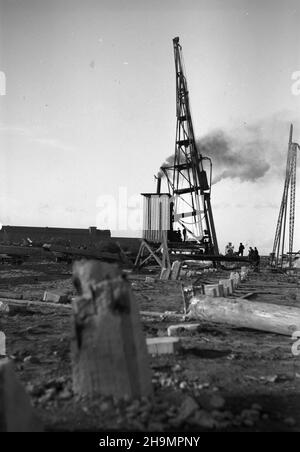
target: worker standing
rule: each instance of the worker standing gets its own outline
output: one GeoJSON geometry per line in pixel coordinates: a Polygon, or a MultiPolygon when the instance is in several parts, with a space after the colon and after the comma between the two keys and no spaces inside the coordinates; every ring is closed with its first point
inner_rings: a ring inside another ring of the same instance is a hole
{"type": "Polygon", "coordinates": [[[230,256],[231,255],[235,254],[234,253],[234,245],[233,247],[232,242],[229,242],[227,246],[226,244],[225,250],[225,254],[230,256]]]}
{"type": "Polygon", "coordinates": [[[238,251],[238,256],[244,257],[243,256],[243,255],[245,247],[242,243],[240,243],[238,251]]]}
{"type": "Polygon", "coordinates": [[[178,227],[177,231],[178,241],[181,242],[182,242],[182,236],[181,231],[178,227]]]}
{"type": "Polygon", "coordinates": [[[260,260],[260,256],[258,251],[256,247],[255,246],[253,253],[253,259],[256,272],[257,271],[259,271],[260,260]]]}
{"type": "Polygon", "coordinates": [[[183,241],[186,242],[187,235],[187,231],[185,227],[183,229],[183,241]]]}
{"type": "Polygon", "coordinates": [[[249,250],[248,257],[250,261],[253,261],[254,255],[254,251],[252,247],[250,247],[249,250]]]}

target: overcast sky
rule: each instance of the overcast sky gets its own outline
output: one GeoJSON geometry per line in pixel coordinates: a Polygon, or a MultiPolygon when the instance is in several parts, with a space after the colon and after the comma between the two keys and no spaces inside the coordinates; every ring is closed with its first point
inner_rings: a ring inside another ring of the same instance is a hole
{"type": "MultiPolygon", "coordinates": [[[[6,74],[7,94],[0,97],[0,218],[1,224],[80,227],[97,226],[124,229],[124,224],[100,224],[99,210],[104,196],[113,196],[114,203],[127,192],[129,199],[129,223],[134,224],[134,204],[140,193],[155,190],[153,177],[166,157],[173,153],[175,134],[175,81],[172,38],[179,35],[182,45],[188,81],[195,132],[199,139],[217,129],[237,140],[235,151],[257,162],[261,156],[270,167],[257,178],[237,177],[225,178],[213,186],[212,204],[221,249],[229,241],[257,246],[265,253],[271,250],[283,187],[283,178],[290,121],[295,125],[294,140],[300,142],[300,97],[292,94],[292,74],[300,69],[300,6],[298,1],[172,0],[84,0],[0,0],[0,70],[6,74]]],[[[296,240],[295,248],[300,249],[300,193],[298,184],[296,240]]],[[[223,173],[227,168],[219,157],[215,166],[216,175],[223,173]]],[[[119,231],[118,235],[130,235],[131,231],[119,231]]],[[[121,208],[121,216],[127,214],[121,208]]]]}

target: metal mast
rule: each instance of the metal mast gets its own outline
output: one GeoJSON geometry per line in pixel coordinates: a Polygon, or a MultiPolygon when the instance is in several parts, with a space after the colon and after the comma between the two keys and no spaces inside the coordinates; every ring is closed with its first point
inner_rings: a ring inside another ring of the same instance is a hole
{"type": "Polygon", "coordinates": [[[297,152],[300,148],[298,144],[293,142],[293,126],[291,123],[290,130],[286,171],[284,189],[276,229],[272,255],[272,265],[282,268],[285,246],[286,231],[288,212],[289,207],[289,239],[288,243],[289,263],[290,268],[292,264],[293,243],[294,235],[295,213],[296,182],[297,152]]]}
{"type": "Polygon", "coordinates": [[[210,159],[202,156],[197,148],[194,132],[190,109],[188,88],[183,64],[182,49],[179,43],[179,39],[177,36],[173,41],[176,76],[176,115],[177,119],[174,163],[169,166],[165,166],[161,168],[167,178],[170,193],[173,197],[174,201],[174,221],[184,226],[205,249],[209,254],[219,254],[218,246],[212,211],[210,198],[211,186],[211,171],[212,167],[210,159]],[[208,162],[210,173],[209,183],[208,181],[207,174],[204,168],[204,159],[208,162]]]}

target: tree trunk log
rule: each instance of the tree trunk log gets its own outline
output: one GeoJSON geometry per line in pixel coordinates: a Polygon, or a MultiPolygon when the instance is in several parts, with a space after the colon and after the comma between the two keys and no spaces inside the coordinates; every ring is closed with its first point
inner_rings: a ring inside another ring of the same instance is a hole
{"type": "Polygon", "coordinates": [[[240,298],[233,299],[221,298],[199,297],[194,297],[191,301],[189,316],[190,318],[226,324],[237,327],[247,328],[291,336],[294,331],[300,331],[300,309],[293,307],[274,304],[246,301],[240,298]]]}

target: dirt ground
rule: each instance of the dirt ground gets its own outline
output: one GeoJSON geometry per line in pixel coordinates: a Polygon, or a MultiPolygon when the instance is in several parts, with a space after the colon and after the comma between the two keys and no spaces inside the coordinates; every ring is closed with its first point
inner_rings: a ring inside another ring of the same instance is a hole
{"type": "MultiPolygon", "coordinates": [[[[291,349],[293,342],[290,337],[202,322],[198,330],[192,333],[180,332],[181,348],[177,354],[150,358],[155,392],[154,399],[128,400],[117,401],[112,398],[103,398],[89,402],[76,400],[72,392],[70,350],[71,326],[72,322],[71,309],[39,307],[30,306],[26,309],[12,306],[9,313],[0,313],[0,330],[7,335],[7,353],[14,361],[17,374],[26,387],[34,406],[48,431],[258,431],[300,431],[300,356],[293,356],[291,349]]],[[[0,291],[9,291],[21,294],[25,300],[42,300],[44,291],[54,289],[69,296],[76,295],[72,285],[71,266],[52,262],[28,262],[20,266],[4,264],[0,268],[0,291]]],[[[155,281],[146,277],[156,278],[156,273],[142,274],[128,274],[136,300],[142,311],[183,312],[183,299],[180,283],[187,288],[197,281],[197,285],[216,281],[222,277],[228,277],[229,271],[221,270],[217,272],[199,271],[180,282],[171,282],[155,281]]],[[[296,288],[299,283],[299,277],[273,273],[262,267],[260,274],[252,273],[246,282],[242,283],[235,295],[240,296],[249,292],[258,291],[250,300],[297,306],[296,288]]],[[[146,337],[163,336],[167,334],[168,325],[179,323],[167,314],[161,317],[141,316],[146,337]]]]}

